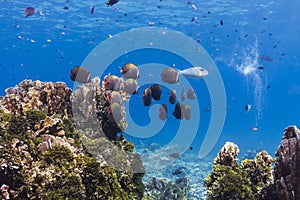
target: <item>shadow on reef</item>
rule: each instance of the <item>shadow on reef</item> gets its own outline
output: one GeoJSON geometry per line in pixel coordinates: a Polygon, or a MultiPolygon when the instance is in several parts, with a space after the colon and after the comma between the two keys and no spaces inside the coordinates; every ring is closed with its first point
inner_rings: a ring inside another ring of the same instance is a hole
{"type": "Polygon", "coordinates": [[[240,166],[237,161],[237,156],[239,152],[238,146],[230,142],[227,142],[214,160],[214,165],[211,174],[208,175],[205,180],[205,184],[208,188],[208,199],[236,199],[236,200],[240,199],[279,200],[296,200],[300,199],[300,131],[294,126],[290,126],[284,130],[282,141],[277,150],[275,160],[265,151],[259,152],[253,160],[247,159],[243,160],[240,166]],[[271,167],[275,164],[274,168],[271,167]]]}
{"type": "Polygon", "coordinates": [[[60,81],[56,83],[25,80],[15,87],[6,90],[6,96],[0,100],[0,199],[121,199],[142,199],[144,192],[144,187],[142,180],[144,173],[144,168],[139,155],[134,153],[134,144],[125,140],[123,135],[117,136],[117,132],[122,132],[127,125],[125,119],[120,119],[119,125],[109,118],[106,122],[103,115],[107,115],[108,100],[103,96],[110,92],[95,88],[96,99],[87,94],[81,103],[90,98],[86,105],[92,105],[98,115],[95,122],[99,128],[94,130],[89,127],[74,126],[74,122],[72,106],[72,100],[79,101],[74,92],[74,97],[70,88],[60,81]],[[88,147],[94,147],[93,151],[88,147]],[[104,133],[101,128],[105,129],[104,133]]]}

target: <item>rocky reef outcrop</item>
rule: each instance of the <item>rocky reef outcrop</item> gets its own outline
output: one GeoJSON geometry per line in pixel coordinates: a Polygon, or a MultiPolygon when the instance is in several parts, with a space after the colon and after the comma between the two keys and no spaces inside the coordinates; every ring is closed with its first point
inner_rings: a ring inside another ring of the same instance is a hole
{"type": "Polygon", "coordinates": [[[300,200],[300,130],[295,126],[289,126],[284,131],[281,143],[280,143],[275,154],[276,158],[274,159],[264,151],[259,152],[253,160],[247,159],[243,160],[241,166],[236,163],[237,148],[238,147],[231,143],[226,143],[219,153],[215,160],[212,173],[206,178],[205,183],[208,188],[208,199],[248,199],[271,200],[300,200]],[[275,166],[272,168],[272,163],[275,166]]]}
{"type": "Polygon", "coordinates": [[[239,152],[238,146],[231,142],[227,142],[219,152],[217,156],[214,160],[212,173],[207,176],[205,180],[205,184],[208,188],[208,199],[237,199],[235,200],[242,199],[257,199],[260,191],[262,187],[269,184],[272,180],[272,176],[271,172],[273,160],[272,157],[267,154],[267,152],[263,151],[257,154],[254,160],[244,160],[240,166],[237,161],[237,156],[239,152]]]}
{"type": "MultiPolygon", "coordinates": [[[[126,122],[123,118],[116,122],[110,119],[106,124],[105,116],[110,105],[109,100],[106,96],[109,91],[97,90],[95,95],[86,95],[81,101],[81,108],[86,105],[86,107],[92,106],[96,113],[101,112],[94,123],[100,128],[93,130],[88,125],[79,127],[81,121],[74,120],[72,103],[74,99],[72,91],[63,82],[53,83],[49,82],[31,81],[26,80],[15,87],[6,90],[6,96],[0,100],[0,199],[131,199],[142,199],[144,192],[144,187],[142,180],[144,169],[139,155],[133,152],[134,146],[132,142],[127,141],[123,135],[117,135],[125,127],[126,122]],[[105,124],[105,130],[113,130],[108,132],[109,138],[104,131],[100,132],[105,124]],[[82,102],[89,101],[84,105],[82,102]]],[[[76,114],[83,116],[86,110],[80,108],[76,114]]],[[[85,119],[94,113],[86,113],[85,119]]],[[[93,81],[89,87],[96,86],[93,81]]]]}
{"type": "Polygon", "coordinates": [[[295,126],[290,126],[285,129],[283,135],[282,140],[277,150],[276,155],[274,171],[274,181],[269,185],[262,190],[261,194],[259,199],[268,200],[300,200],[300,130],[295,126]]]}

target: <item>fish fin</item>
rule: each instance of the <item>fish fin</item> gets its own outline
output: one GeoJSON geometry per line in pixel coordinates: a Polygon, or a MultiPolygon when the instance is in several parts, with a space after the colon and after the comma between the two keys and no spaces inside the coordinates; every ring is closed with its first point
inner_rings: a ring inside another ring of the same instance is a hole
{"type": "Polygon", "coordinates": [[[174,68],[178,73],[179,76],[182,72],[183,71],[176,68],[174,68]]]}

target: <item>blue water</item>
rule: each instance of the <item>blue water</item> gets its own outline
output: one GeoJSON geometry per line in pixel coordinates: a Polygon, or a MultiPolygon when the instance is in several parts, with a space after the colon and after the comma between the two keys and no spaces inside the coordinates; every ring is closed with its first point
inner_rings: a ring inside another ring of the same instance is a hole
{"type": "MultiPolygon", "coordinates": [[[[81,64],[89,53],[102,42],[115,35],[131,29],[146,27],[166,28],[178,31],[188,36],[199,43],[208,53],[216,64],[223,80],[226,93],[226,119],[221,134],[211,152],[212,156],[223,146],[226,141],[231,141],[238,144],[242,153],[249,149],[265,149],[273,156],[276,149],[281,139],[283,129],[289,125],[300,125],[300,80],[300,60],[299,56],[300,48],[300,30],[298,9],[300,5],[299,1],[294,0],[286,1],[265,1],[261,0],[249,1],[219,0],[209,1],[193,1],[189,5],[186,0],[163,0],[143,1],[123,0],[111,7],[107,7],[104,1],[55,1],[33,1],[0,0],[0,49],[1,53],[0,68],[1,79],[0,94],[4,96],[6,88],[16,85],[24,79],[47,81],[64,81],[72,89],[74,84],[69,78],[69,72],[72,67],[81,64]],[[23,13],[26,7],[35,7],[35,14],[26,18],[23,13]],[[246,104],[251,104],[252,108],[247,114],[244,109],[246,104]],[[91,7],[95,7],[94,15],[90,15],[91,7]],[[252,131],[252,127],[257,127],[259,131],[252,131]],[[264,66],[263,70],[256,69],[264,66]],[[69,9],[63,10],[66,5],[69,9]],[[263,58],[273,58],[268,60],[263,58]]],[[[191,145],[196,156],[201,146],[210,122],[211,112],[206,112],[204,108],[211,108],[210,94],[203,80],[195,81],[189,81],[196,91],[201,117],[200,122],[190,119],[190,123],[199,124],[199,128],[191,145]]],[[[128,138],[136,142],[167,144],[172,140],[180,123],[169,112],[169,117],[163,129],[153,137],[142,139],[144,132],[139,133],[141,138],[127,135],[128,138]]],[[[142,105],[141,93],[148,85],[141,85],[139,94],[132,97],[129,102],[132,118],[138,125],[143,126],[151,123],[147,108],[142,105]]],[[[145,51],[138,57],[130,57],[136,64],[147,64],[158,52],[145,51]]],[[[118,58],[106,71],[115,74],[119,73],[119,68],[127,57],[118,58]]],[[[176,58],[162,53],[161,64],[170,65],[175,62],[176,58]]],[[[163,94],[165,98],[152,104],[159,104],[164,103],[170,90],[165,88],[163,94]]],[[[184,61],[178,61],[178,68],[185,68],[184,61]]]]}

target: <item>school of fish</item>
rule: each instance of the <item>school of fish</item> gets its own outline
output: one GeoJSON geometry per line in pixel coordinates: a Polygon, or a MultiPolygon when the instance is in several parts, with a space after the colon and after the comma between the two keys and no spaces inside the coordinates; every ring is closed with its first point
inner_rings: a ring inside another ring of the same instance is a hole
{"type": "MultiPolygon", "coordinates": [[[[139,88],[137,79],[140,77],[138,66],[132,63],[126,63],[121,67],[120,74],[121,72],[121,77],[109,74],[105,76],[102,82],[102,89],[112,91],[108,100],[110,107],[108,111],[110,120],[112,117],[117,122],[122,119],[121,106],[123,103],[123,97],[120,92],[122,91],[129,95],[138,94],[138,90],[139,88]]],[[[206,69],[199,67],[191,67],[183,70],[179,70],[169,67],[165,67],[161,73],[161,81],[170,84],[179,84],[179,74],[187,78],[198,79],[202,78],[208,75],[208,71],[206,69]]],[[[192,88],[187,89],[186,95],[182,85],[181,102],[178,101],[175,88],[169,92],[168,103],[175,105],[172,114],[176,119],[185,119],[187,120],[191,119],[191,106],[188,104],[182,104],[186,97],[190,100],[196,99],[195,92],[192,88]]],[[[160,102],[163,90],[160,84],[156,83],[144,89],[141,99],[144,106],[149,106],[152,104],[152,100],[160,102]]],[[[79,83],[87,83],[91,82],[91,74],[86,68],[79,66],[74,66],[70,73],[70,79],[79,83]]],[[[158,113],[158,118],[165,121],[168,117],[168,105],[164,102],[160,107],[158,113]]]]}

